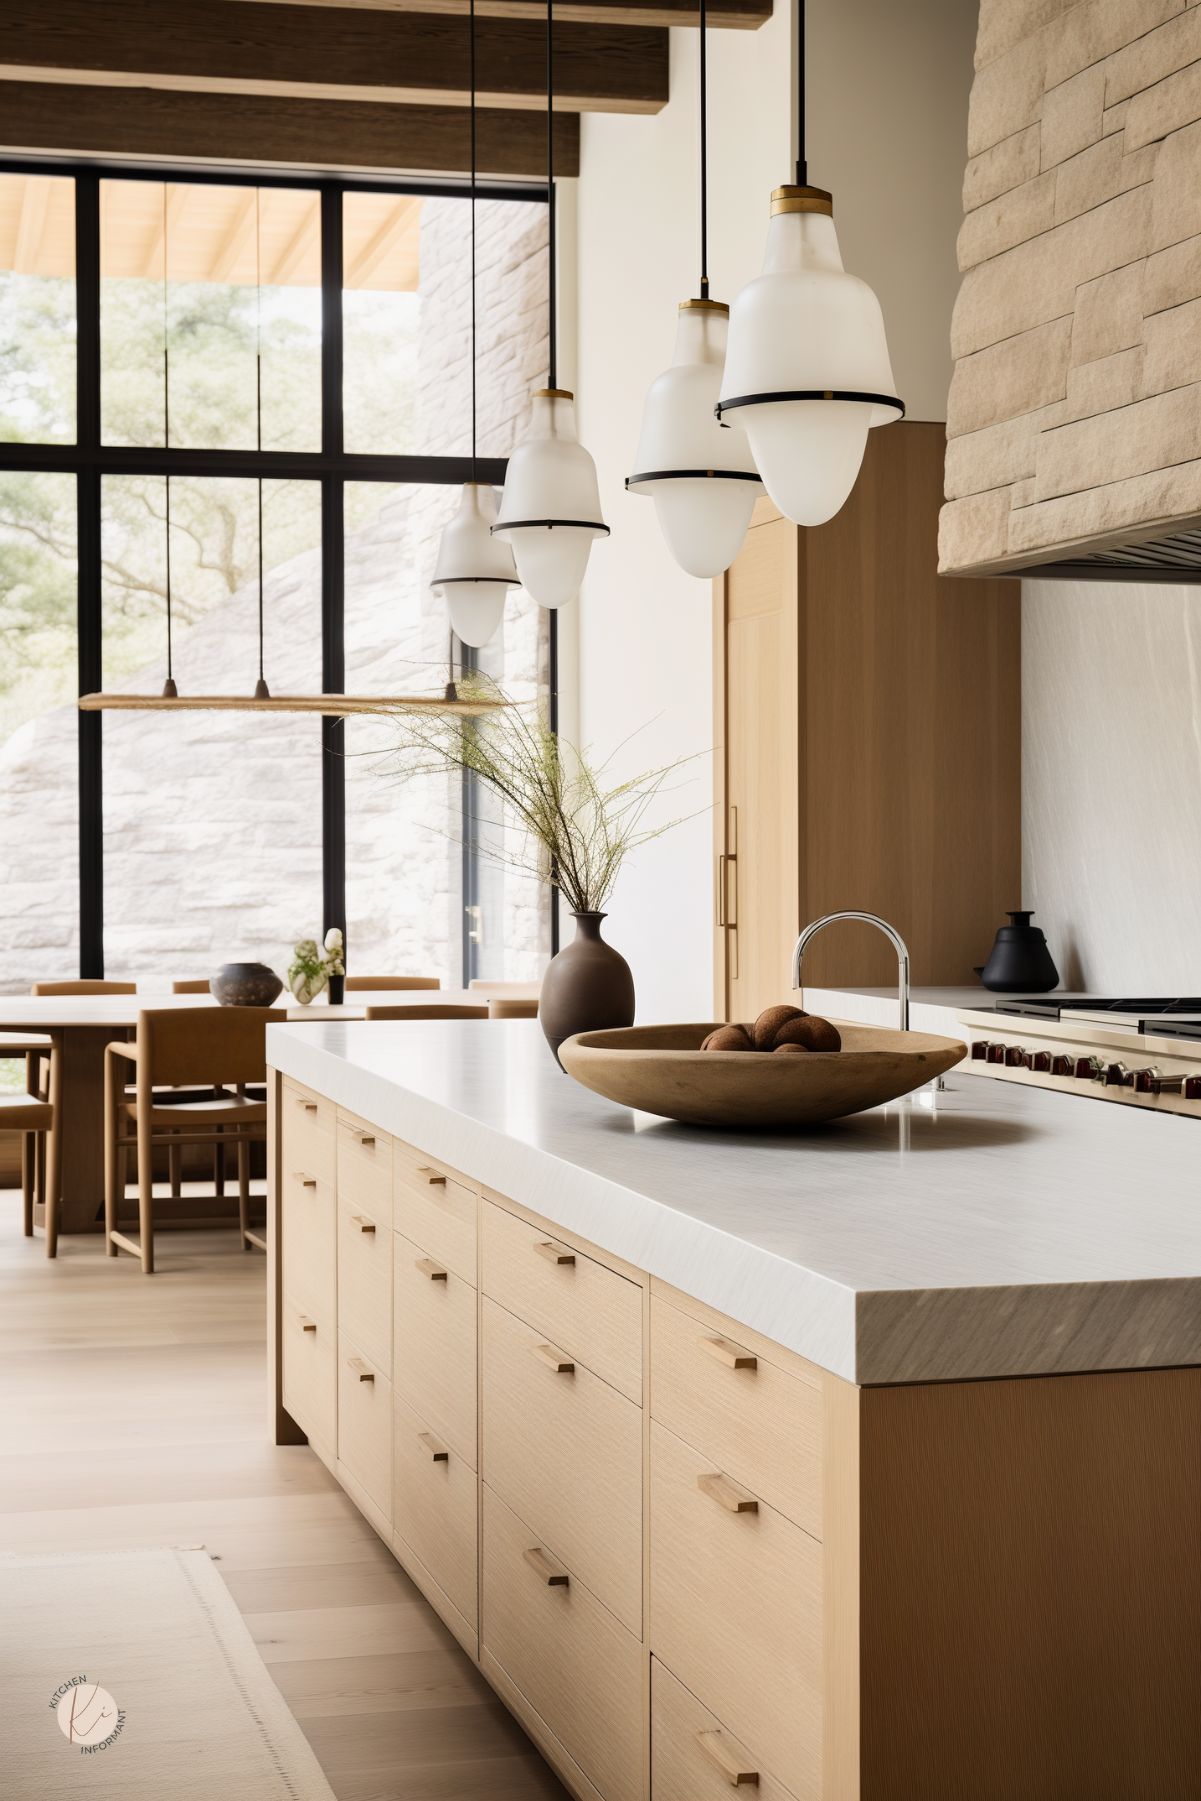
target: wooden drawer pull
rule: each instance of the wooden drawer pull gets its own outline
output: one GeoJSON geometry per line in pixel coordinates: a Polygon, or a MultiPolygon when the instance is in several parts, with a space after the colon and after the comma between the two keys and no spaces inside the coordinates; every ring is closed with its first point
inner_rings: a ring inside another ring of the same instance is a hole
{"type": "Polygon", "coordinates": [[[301,1109],[307,1113],[318,1113],[318,1103],[311,1101],[307,1101],[298,1097],[296,1103],[301,1109]]]}
{"type": "Polygon", "coordinates": [[[302,1171],[297,1171],[293,1173],[295,1179],[303,1188],[310,1189],[316,1189],[318,1185],[317,1178],[313,1177],[302,1171]]]}
{"type": "Polygon", "coordinates": [[[534,1251],[548,1262],[559,1267],[575,1266],[575,1254],[552,1241],[541,1241],[535,1243],[533,1247],[534,1251]]]}
{"type": "Polygon", "coordinates": [[[548,1343],[540,1343],[532,1347],[533,1353],[544,1365],[556,1374],[567,1374],[574,1373],[575,1363],[548,1343]]]}
{"type": "Polygon", "coordinates": [[[695,1735],[702,1751],[722,1774],[731,1786],[759,1786],[759,1773],[736,1755],[723,1734],[716,1730],[702,1730],[695,1735]]]}
{"type": "Polygon", "coordinates": [[[757,1513],[759,1503],[755,1497],[721,1473],[703,1473],[697,1477],[697,1487],[731,1514],[757,1513]]]}
{"type": "Polygon", "coordinates": [[[311,1332],[315,1334],[318,1330],[317,1323],[307,1316],[302,1314],[298,1316],[298,1322],[303,1333],[311,1332]]]}
{"type": "Polygon", "coordinates": [[[537,1573],[543,1583],[550,1587],[561,1587],[565,1589],[570,1585],[568,1573],[555,1564],[539,1546],[524,1549],[522,1556],[527,1563],[537,1573]]]}
{"type": "Polygon", "coordinates": [[[449,1462],[449,1452],[429,1431],[420,1431],[417,1436],[419,1441],[434,1462],[449,1462]]]}
{"type": "Polygon", "coordinates": [[[436,1282],[447,1282],[449,1277],[446,1269],[438,1265],[430,1258],[415,1259],[415,1267],[430,1280],[436,1282]]]}
{"type": "Polygon", "coordinates": [[[375,1373],[364,1359],[357,1357],[348,1358],[347,1367],[357,1375],[360,1382],[366,1382],[373,1383],[375,1379],[375,1373]]]}
{"type": "Polygon", "coordinates": [[[371,1235],[375,1234],[377,1229],[376,1222],[367,1216],[361,1215],[352,1215],[351,1220],[353,1224],[357,1225],[361,1233],[371,1235]]]}
{"type": "Polygon", "coordinates": [[[445,1186],[447,1181],[446,1176],[439,1173],[428,1167],[420,1167],[417,1173],[426,1177],[429,1186],[445,1186]]]}
{"type": "Polygon", "coordinates": [[[376,1143],[374,1134],[367,1133],[357,1129],[352,1128],[357,1139],[361,1147],[365,1148],[374,1147],[376,1143]]]}
{"type": "Polygon", "coordinates": [[[699,1341],[705,1351],[724,1366],[736,1370],[756,1370],[758,1361],[757,1356],[749,1352],[726,1338],[719,1336],[712,1337],[706,1336],[699,1341]]]}

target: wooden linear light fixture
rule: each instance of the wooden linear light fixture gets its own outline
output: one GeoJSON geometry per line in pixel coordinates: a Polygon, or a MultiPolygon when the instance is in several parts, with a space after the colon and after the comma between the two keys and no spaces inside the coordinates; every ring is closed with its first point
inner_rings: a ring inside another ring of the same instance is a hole
{"type": "Polygon", "coordinates": [[[94,692],[79,697],[78,710],[86,712],[113,710],[168,711],[201,710],[320,714],[334,718],[355,714],[428,713],[478,717],[503,709],[509,702],[485,697],[460,698],[452,687],[443,695],[368,696],[335,694],[270,696],[266,697],[227,695],[152,695],[117,692],[94,692]]]}

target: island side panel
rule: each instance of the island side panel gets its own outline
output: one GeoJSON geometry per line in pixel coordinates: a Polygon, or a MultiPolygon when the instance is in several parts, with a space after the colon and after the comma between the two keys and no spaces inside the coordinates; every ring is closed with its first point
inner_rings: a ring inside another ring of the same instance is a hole
{"type": "Polygon", "coordinates": [[[282,1078],[276,1069],[267,1067],[267,1203],[266,1230],[267,1256],[267,1385],[270,1438],[275,1445],[307,1444],[307,1437],[282,1404],[281,1306],[282,1294],[282,1256],[280,1188],[282,1111],[280,1103],[282,1078]]]}
{"type": "Polygon", "coordinates": [[[1069,1801],[1194,1801],[1201,1790],[1201,1370],[1191,1368],[861,1390],[859,1439],[861,1783],[844,1791],[865,1801],[961,1801],[1069,1801]]]}

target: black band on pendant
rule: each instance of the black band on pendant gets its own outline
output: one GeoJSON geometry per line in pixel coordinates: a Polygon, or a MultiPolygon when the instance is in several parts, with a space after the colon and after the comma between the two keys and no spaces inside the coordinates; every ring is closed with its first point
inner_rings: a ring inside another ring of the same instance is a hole
{"type": "Polygon", "coordinates": [[[442,577],[430,583],[431,587],[440,587],[463,584],[480,584],[491,583],[509,587],[515,587],[521,584],[513,577],[462,576],[460,577],[442,577]]]}
{"type": "Polygon", "coordinates": [[[702,478],[707,479],[745,481],[762,485],[760,476],[755,472],[706,469],[676,469],[672,470],[661,470],[635,474],[625,478],[625,487],[629,490],[634,484],[665,480],[702,478]]]}
{"type": "Polygon", "coordinates": [[[514,521],[498,521],[490,527],[490,532],[495,534],[513,530],[537,527],[552,529],[558,527],[588,530],[598,535],[610,536],[610,528],[601,522],[596,522],[567,519],[534,519],[514,521]]]}
{"type": "Polygon", "coordinates": [[[896,412],[900,418],[906,413],[904,403],[896,396],[869,392],[841,390],[806,390],[802,391],[782,391],[745,395],[718,402],[714,410],[719,420],[724,411],[754,405],[802,401],[845,401],[885,407],[896,412]]]}

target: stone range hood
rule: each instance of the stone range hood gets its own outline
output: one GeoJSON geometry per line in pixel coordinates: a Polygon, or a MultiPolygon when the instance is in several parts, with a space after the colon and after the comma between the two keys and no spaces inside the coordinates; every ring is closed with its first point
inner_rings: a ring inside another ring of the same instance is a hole
{"type": "Polygon", "coordinates": [[[959,251],[962,280],[953,318],[945,493],[940,525],[940,569],[947,574],[1021,573],[1106,579],[1201,581],[1201,0],[981,0],[959,251]]]}

